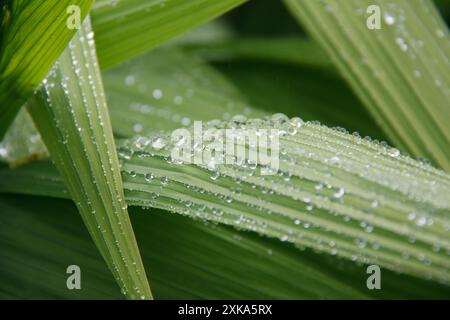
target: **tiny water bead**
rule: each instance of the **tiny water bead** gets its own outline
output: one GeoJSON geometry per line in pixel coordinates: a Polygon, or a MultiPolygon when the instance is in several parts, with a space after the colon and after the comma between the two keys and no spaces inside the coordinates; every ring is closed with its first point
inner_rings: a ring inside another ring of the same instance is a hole
{"type": "Polygon", "coordinates": [[[134,85],[136,81],[134,76],[133,75],[130,75],[126,76],[125,80],[125,84],[128,86],[130,86],[134,85]]]}
{"type": "Polygon", "coordinates": [[[336,192],[333,194],[334,198],[339,199],[343,197],[345,193],[345,189],[343,188],[338,188],[336,192]]]}
{"type": "Polygon", "coordinates": [[[191,119],[188,117],[183,117],[181,120],[181,124],[184,126],[189,126],[191,123],[191,119]]]}
{"type": "Polygon", "coordinates": [[[152,181],[152,179],[153,181],[155,177],[152,173],[148,173],[146,174],[145,175],[145,180],[148,182],[152,181]]]}
{"type": "Polygon", "coordinates": [[[153,141],[152,146],[154,148],[157,150],[163,149],[167,144],[166,140],[162,138],[157,138],[157,139],[153,141]]]}
{"type": "Polygon", "coordinates": [[[118,149],[118,156],[126,160],[130,160],[134,153],[133,149],[125,147],[123,147],[118,149]]]}
{"type": "Polygon", "coordinates": [[[165,176],[161,177],[160,181],[162,186],[166,186],[169,182],[169,178],[165,176]]]}
{"type": "MultiPolygon", "coordinates": [[[[344,129],[330,129],[316,122],[301,122],[279,114],[262,119],[247,119],[230,116],[230,121],[213,120],[204,124],[204,128],[224,129],[231,128],[234,133],[239,129],[279,127],[287,130],[288,126],[299,127],[295,135],[286,134],[280,138],[280,170],[266,167],[268,176],[259,175],[258,163],[244,159],[237,160],[229,165],[216,165],[217,158],[195,166],[201,173],[188,183],[187,178],[168,171],[160,173],[178,185],[186,184],[186,193],[190,202],[183,201],[181,209],[170,209],[197,219],[226,223],[244,230],[252,230],[264,235],[274,236],[299,246],[309,247],[322,252],[329,245],[326,239],[336,233],[348,238],[352,245],[343,243],[353,253],[354,261],[374,262],[379,251],[390,250],[401,258],[401,252],[394,246],[409,244],[408,240],[414,238],[417,243],[426,242],[437,222],[426,214],[417,214],[413,220],[406,217],[389,220],[393,204],[399,210],[405,210],[400,204],[402,197],[408,197],[411,206],[441,205],[448,206],[444,189],[436,189],[436,173],[428,165],[416,162],[405,155],[399,159],[399,151],[382,142],[370,139],[363,139],[357,134],[350,134],[344,129]],[[387,231],[392,232],[391,226],[407,231],[392,243],[379,235],[387,231]],[[212,198],[212,208],[203,208],[199,194],[212,198]],[[376,192],[379,186],[383,190],[396,190],[394,198],[385,192],[376,192]],[[420,227],[427,235],[414,234],[414,230],[420,227]],[[379,236],[381,241],[370,241],[372,235],[379,236]],[[347,235],[347,229],[356,232],[354,236],[347,235]],[[416,186],[415,179],[420,179],[423,184],[416,186]],[[295,201],[303,201],[305,206],[298,206],[295,201]],[[225,182],[228,192],[221,189],[225,182]],[[366,185],[371,185],[374,189],[366,190],[366,185]],[[360,253],[369,249],[370,255],[360,253]],[[275,219],[280,223],[275,225],[271,219],[275,219]],[[347,183],[338,183],[343,178],[347,183]],[[334,221],[335,226],[327,221],[334,221]]],[[[142,156],[161,158],[161,162],[176,164],[167,155],[182,139],[171,140],[168,136],[156,134],[145,139],[152,142],[162,139],[167,143],[161,149],[151,144],[142,151],[142,156]]],[[[339,256],[342,243],[333,238],[334,246],[326,251],[339,256]]],[[[177,196],[166,188],[160,188],[159,196],[177,200],[177,196]]],[[[202,152],[208,148],[193,144],[188,148],[192,154],[196,151],[202,152]]],[[[151,165],[141,170],[153,170],[151,165]]],[[[157,205],[160,198],[151,200],[157,205]]],[[[134,147],[137,138],[129,144],[134,147]]],[[[155,162],[155,169],[161,167],[155,162]]],[[[442,248],[444,240],[438,243],[442,248]]],[[[161,177],[161,187],[165,183],[161,177]]],[[[429,247],[437,242],[433,240],[429,247]]]]}
{"type": "Polygon", "coordinates": [[[394,16],[388,13],[386,15],[385,13],[384,19],[385,23],[390,26],[394,24],[396,20],[394,16]]]}
{"type": "Polygon", "coordinates": [[[395,40],[398,45],[402,51],[406,52],[408,49],[408,45],[405,40],[401,37],[397,37],[395,40]]]}
{"type": "Polygon", "coordinates": [[[393,157],[395,158],[400,156],[400,151],[398,149],[394,148],[390,148],[388,151],[389,156],[393,157]]]}
{"type": "Polygon", "coordinates": [[[88,40],[92,40],[94,37],[94,33],[95,32],[91,31],[87,33],[86,37],[88,40]]]}
{"type": "Polygon", "coordinates": [[[163,97],[163,93],[162,90],[158,89],[154,89],[156,90],[153,90],[152,95],[154,99],[159,100],[163,97]]]}
{"type": "Polygon", "coordinates": [[[133,125],[133,130],[135,133],[139,133],[143,131],[144,128],[142,124],[138,123],[137,123],[133,125]]]}
{"type": "Polygon", "coordinates": [[[182,104],[184,99],[183,98],[182,96],[175,96],[174,98],[174,102],[175,104],[180,105],[182,104]]]}

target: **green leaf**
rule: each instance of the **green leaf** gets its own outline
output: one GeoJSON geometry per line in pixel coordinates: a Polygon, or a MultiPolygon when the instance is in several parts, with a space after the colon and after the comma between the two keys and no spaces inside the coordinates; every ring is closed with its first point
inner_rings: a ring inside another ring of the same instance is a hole
{"type": "MultiPolygon", "coordinates": [[[[194,120],[210,120],[216,118],[228,119],[232,116],[242,112],[248,116],[261,116],[266,113],[250,107],[245,98],[234,85],[218,72],[194,54],[189,54],[175,47],[158,49],[152,52],[132,60],[103,73],[103,77],[113,129],[116,136],[129,138],[138,133],[143,134],[149,130],[168,129],[174,129],[184,124],[188,125],[194,120]]],[[[45,148],[38,148],[43,144],[37,139],[33,139],[33,143],[29,142],[31,138],[38,134],[33,123],[25,115],[15,121],[16,122],[0,145],[0,160],[6,162],[12,166],[17,166],[29,160],[47,154],[45,148]]]]}
{"type": "Polygon", "coordinates": [[[97,61],[94,41],[89,19],[86,20],[81,29],[71,41],[42,85],[28,102],[28,109],[70,193],[78,208],[87,228],[99,250],[124,293],[131,299],[147,299],[152,297],[129,219],[125,200],[116,151],[99,69],[97,61]]]}
{"type": "MultiPolygon", "coordinates": [[[[268,176],[260,175],[259,170],[245,162],[241,165],[221,165],[211,160],[199,165],[188,164],[180,165],[169,156],[177,144],[168,135],[156,135],[149,138],[137,137],[120,148],[119,154],[124,160],[124,184],[128,201],[138,205],[161,208],[179,213],[232,225],[247,230],[251,230],[305,247],[365,263],[371,263],[404,273],[448,283],[450,278],[450,260],[447,253],[450,248],[448,232],[450,205],[448,198],[450,190],[450,175],[400,154],[398,150],[385,145],[373,143],[359,137],[311,123],[302,124],[297,118],[290,121],[276,114],[272,119],[263,122],[254,120],[243,124],[210,122],[204,129],[236,128],[261,129],[279,128],[285,132],[280,138],[280,171],[268,176]]],[[[189,137],[183,146],[185,152],[196,152],[189,137]]]]}
{"type": "Polygon", "coordinates": [[[97,35],[96,42],[102,69],[108,68],[132,57],[139,55],[172,38],[192,28],[218,16],[245,2],[247,0],[192,0],[188,1],[182,0],[123,0],[119,1],[99,0],[94,3],[92,14],[92,22],[97,35]]]}
{"type": "Polygon", "coordinates": [[[31,161],[48,157],[48,153],[39,133],[36,128],[26,108],[20,110],[18,114],[3,138],[0,142],[0,160],[6,162],[12,167],[16,167],[31,161]]]}
{"type": "MultiPolygon", "coordinates": [[[[427,281],[396,274],[386,270],[382,271],[383,290],[367,290],[366,285],[366,266],[306,250],[300,251],[288,244],[247,232],[240,232],[225,226],[200,223],[186,217],[152,209],[152,211],[131,207],[130,211],[136,234],[141,244],[141,252],[145,265],[152,265],[152,290],[158,299],[310,299],[429,298],[450,298],[450,288],[427,281]]],[[[57,201],[45,198],[0,195],[0,202],[0,265],[0,298],[49,299],[117,299],[121,297],[101,257],[95,249],[73,205],[67,201],[57,201]],[[65,283],[68,276],[65,272],[67,266],[73,264],[80,266],[82,274],[81,282],[82,290],[67,290],[65,283]]],[[[28,186],[35,191],[44,193],[48,190],[41,180],[34,180],[35,174],[41,177],[51,171],[57,176],[56,170],[48,163],[36,162],[15,171],[19,175],[28,176],[28,186]]],[[[55,184],[60,190],[64,188],[62,180],[55,184]]],[[[11,180],[14,186],[17,180],[11,180]]]]}
{"type": "Polygon", "coordinates": [[[256,38],[244,37],[242,38],[236,38],[223,41],[214,40],[207,43],[194,43],[182,45],[185,49],[196,53],[210,60],[219,61],[237,59],[253,60],[275,62],[292,65],[299,65],[328,70],[333,69],[333,65],[326,53],[319,45],[308,39],[300,37],[282,37],[256,38]]]}
{"type": "MultiPolygon", "coordinates": [[[[217,226],[206,226],[182,217],[155,211],[146,214],[141,210],[135,210],[134,218],[137,235],[142,243],[142,255],[152,267],[155,296],[161,299],[176,298],[194,299],[203,298],[227,298],[231,299],[256,297],[263,298],[352,297],[367,298],[371,295],[363,289],[365,283],[362,278],[355,290],[343,280],[332,279],[336,271],[332,262],[309,252],[298,253],[294,248],[250,234],[240,234],[228,228],[217,226]],[[292,278],[296,279],[296,283],[289,283],[292,278]],[[322,261],[321,266],[316,266],[318,261],[322,261]],[[248,281],[242,282],[244,276],[248,281]]],[[[0,266],[1,282],[0,296],[23,298],[120,298],[120,293],[108,278],[108,272],[92,245],[72,206],[66,201],[48,201],[30,198],[33,207],[17,198],[1,196],[0,208],[7,214],[1,215],[0,242],[2,262],[0,266]],[[67,290],[65,268],[72,264],[80,265],[82,275],[81,282],[82,290],[67,290]],[[27,288],[35,288],[27,296],[27,288]],[[55,215],[61,215],[64,219],[55,219],[55,215]],[[44,270],[34,266],[45,266],[44,270]]],[[[339,269],[338,274],[346,275],[339,269]]],[[[364,277],[364,269],[359,272],[364,277]]]]}
{"type": "Polygon", "coordinates": [[[380,7],[383,21],[381,30],[369,30],[365,22],[369,15],[365,12],[374,1],[318,1],[284,0],[292,12],[331,56],[346,79],[394,143],[417,157],[425,157],[446,170],[450,170],[450,129],[447,121],[450,117],[448,102],[450,98],[450,61],[450,46],[448,29],[431,1],[409,0],[390,1],[382,0],[375,2],[380,7]]]}
{"type": "MultiPolygon", "coordinates": [[[[326,73],[322,67],[307,67],[317,51],[312,45],[310,50],[304,50],[305,64],[297,61],[291,65],[288,51],[284,54],[281,50],[277,53],[279,63],[263,61],[248,60],[244,57],[222,61],[211,66],[197,56],[198,51],[191,53],[176,47],[161,48],[107,71],[103,75],[115,136],[120,137],[131,137],[136,134],[144,135],[157,129],[169,130],[188,125],[195,120],[229,119],[239,113],[249,117],[259,117],[276,112],[281,112],[291,116],[300,115],[306,120],[318,120],[329,126],[338,126],[380,139],[385,139],[383,134],[352,94],[344,82],[335,75],[326,73]],[[323,95],[323,86],[328,88],[328,95],[323,95]],[[341,102],[339,107],[334,104],[337,99],[341,102]]],[[[302,43],[306,48],[310,44],[302,43]]]]}
{"type": "Polygon", "coordinates": [[[104,81],[115,135],[119,137],[131,137],[137,134],[144,134],[155,130],[166,129],[174,129],[183,125],[188,126],[195,120],[228,119],[241,112],[248,116],[262,116],[264,112],[251,108],[237,88],[218,72],[195,55],[185,53],[176,48],[159,49],[104,73],[104,81]]]}
{"type": "Polygon", "coordinates": [[[345,128],[352,132],[357,132],[362,135],[382,140],[388,140],[384,134],[367,111],[353,94],[347,85],[334,72],[317,67],[309,67],[307,63],[303,64],[299,61],[292,63],[288,53],[284,59],[282,52],[275,58],[247,59],[245,53],[242,57],[239,53],[233,58],[215,62],[214,66],[236,86],[251,106],[255,106],[269,113],[281,112],[291,117],[300,116],[303,120],[318,121],[328,126],[345,128]],[[323,94],[325,87],[327,94],[323,94]]]}
{"type": "MultiPolygon", "coordinates": [[[[97,33],[96,42],[98,48],[102,68],[111,66],[152,49],[157,45],[229,10],[246,0],[228,0],[219,2],[210,0],[199,0],[187,2],[180,1],[167,4],[160,1],[123,0],[119,3],[108,1],[96,1],[93,10],[95,29],[97,33]],[[127,33],[123,33],[126,21],[127,33]],[[177,24],[172,20],[176,18],[177,24]],[[178,10],[179,6],[183,10],[178,10]]],[[[0,158],[15,167],[36,157],[40,158],[47,153],[45,149],[41,147],[41,142],[32,143],[28,141],[30,135],[35,135],[34,125],[29,121],[23,119],[28,116],[21,116],[16,122],[18,127],[2,141],[0,131],[0,139],[3,150],[0,154],[0,158]],[[16,148],[10,145],[18,143],[24,146],[16,148]],[[26,128],[26,132],[20,134],[20,128],[26,128]]],[[[189,34],[179,39],[175,39],[175,43],[188,43],[194,41],[203,41],[212,37],[219,38],[226,36],[227,32],[220,23],[214,23],[207,27],[189,34]]],[[[31,91],[35,88],[63,49],[64,44],[60,51],[45,50],[45,52],[57,53],[40,78],[31,87],[31,91]]],[[[17,101],[16,111],[25,100],[17,101]]],[[[45,65],[33,63],[29,66],[45,66],[45,65]]],[[[67,37],[66,44],[71,37],[67,37]]],[[[5,125],[5,131],[9,127],[5,125]]]]}
{"type": "Polygon", "coordinates": [[[0,15],[1,19],[0,34],[0,141],[21,107],[46,75],[69,41],[76,31],[67,27],[66,23],[68,16],[67,9],[71,4],[79,7],[81,21],[88,12],[93,1],[69,0],[49,0],[44,2],[39,0],[7,0],[0,3],[0,15]]]}
{"type": "MultiPolygon", "coordinates": [[[[232,225],[242,230],[250,230],[294,244],[302,248],[309,248],[332,255],[364,263],[376,264],[395,271],[448,284],[450,259],[447,253],[450,248],[448,233],[450,204],[447,197],[450,187],[450,178],[448,174],[399,154],[396,149],[311,123],[302,124],[297,119],[291,123],[284,123],[280,128],[292,132],[292,125],[296,126],[296,134],[281,137],[281,149],[287,152],[280,159],[280,171],[277,175],[260,176],[256,168],[218,165],[212,172],[203,165],[180,165],[168,160],[172,143],[167,136],[157,135],[148,139],[139,136],[118,149],[123,161],[125,195],[130,205],[161,208],[199,219],[232,225]],[[164,149],[151,148],[156,140],[158,148],[166,142],[164,149]]],[[[60,180],[52,169],[42,163],[15,171],[3,170],[0,174],[0,191],[65,197],[60,180]]],[[[268,125],[277,127],[277,122],[284,119],[277,115],[268,125]]],[[[257,128],[264,128],[261,122],[257,128]]]]}

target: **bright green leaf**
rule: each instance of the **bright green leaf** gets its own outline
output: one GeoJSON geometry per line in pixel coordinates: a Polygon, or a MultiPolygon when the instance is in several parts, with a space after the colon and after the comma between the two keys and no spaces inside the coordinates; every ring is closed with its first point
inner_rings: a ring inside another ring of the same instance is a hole
{"type": "Polygon", "coordinates": [[[94,3],[92,14],[92,20],[94,29],[97,35],[96,42],[98,48],[99,58],[102,69],[106,69],[123,61],[143,53],[168,40],[192,28],[216,17],[247,1],[245,0],[153,0],[123,0],[119,1],[99,0],[94,3]]]}
{"type": "Polygon", "coordinates": [[[24,103],[32,94],[64,49],[76,30],[68,28],[66,24],[70,14],[66,11],[71,4],[79,7],[80,11],[80,21],[87,14],[93,1],[71,0],[6,0],[0,2],[0,16],[1,20],[0,31],[0,141],[24,103]]]}
{"type": "Polygon", "coordinates": [[[132,299],[148,299],[152,297],[129,219],[125,200],[116,151],[99,69],[97,61],[94,41],[89,19],[86,20],[81,29],[71,41],[34,96],[28,102],[28,109],[70,193],[78,208],[88,230],[111,271],[125,294],[132,299]]]}

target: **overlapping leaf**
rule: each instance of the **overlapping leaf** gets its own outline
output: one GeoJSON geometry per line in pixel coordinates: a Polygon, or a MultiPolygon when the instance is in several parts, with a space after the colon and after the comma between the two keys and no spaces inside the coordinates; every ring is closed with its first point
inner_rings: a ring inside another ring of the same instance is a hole
{"type": "Polygon", "coordinates": [[[82,28],[71,41],[52,70],[34,96],[28,102],[28,109],[60,173],[71,196],[78,208],[85,224],[95,243],[125,295],[132,299],[147,299],[152,298],[145,272],[128,215],[112,131],[98,65],[90,20],[87,18],[82,28]]]}
{"type": "Polygon", "coordinates": [[[450,170],[450,156],[449,152],[450,138],[450,130],[448,124],[450,113],[449,103],[450,99],[450,35],[444,21],[440,17],[431,0],[400,0],[396,1],[382,0],[376,2],[365,0],[335,1],[285,0],[291,10],[315,38],[327,50],[339,69],[392,141],[417,157],[424,157],[446,170],[450,170]],[[370,30],[367,25],[368,16],[375,11],[368,11],[371,5],[376,5],[381,20],[381,29],[370,30]]]}
{"type": "Polygon", "coordinates": [[[101,68],[108,68],[130,58],[143,53],[168,40],[194,27],[214,18],[235,7],[245,2],[247,0],[192,0],[188,1],[182,0],[120,0],[116,1],[100,0],[95,3],[92,12],[92,17],[94,29],[97,34],[97,44],[101,68]]]}
{"type": "Polygon", "coordinates": [[[69,16],[67,10],[70,5],[78,8],[79,17],[81,21],[88,12],[93,0],[51,0],[47,1],[33,0],[2,0],[0,4],[0,16],[1,20],[0,31],[0,141],[23,104],[32,94],[35,89],[46,75],[51,67],[64,49],[76,30],[68,28],[66,23],[69,16]]]}

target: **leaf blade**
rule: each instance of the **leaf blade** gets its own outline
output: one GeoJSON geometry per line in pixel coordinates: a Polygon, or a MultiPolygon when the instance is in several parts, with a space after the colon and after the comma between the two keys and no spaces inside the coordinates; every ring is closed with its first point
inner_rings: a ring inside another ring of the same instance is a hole
{"type": "Polygon", "coordinates": [[[443,120],[450,117],[448,109],[450,79],[448,75],[450,63],[448,57],[450,52],[449,33],[431,1],[401,1],[391,4],[384,0],[378,2],[384,17],[393,17],[379,30],[368,30],[366,26],[366,16],[354,12],[364,12],[372,3],[368,1],[348,1],[337,4],[330,1],[319,2],[311,1],[284,0],[292,12],[329,53],[344,76],[384,130],[397,146],[403,148],[418,157],[424,157],[448,171],[450,167],[448,148],[446,148],[450,141],[450,130],[443,120]]]}
{"type": "Polygon", "coordinates": [[[54,1],[19,1],[6,1],[2,3],[2,14],[3,18],[0,32],[1,36],[0,79],[0,141],[20,108],[37,87],[64,49],[76,30],[72,30],[66,27],[67,7],[71,5],[77,5],[80,9],[80,18],[84,18],[87,14],[93,1],[70,0],[54,1]]]}
{"type": "Polygon", "coordinates": [[[224,0],[220,1],[210,0],[193,0],[189,1],[179,0],[166,1],[154,0],[150,1],[136,0],[119,1],[113,4],[107,0],[102,0],[95,3],[92,12],[92,18],[94,29],[98,35],[97,42],[100,62],[103,70],[130,58],[145,52],[175,36],[180,34],[200,24],[212,19],[245,2],[247,0],[224,0]]]}
{"type": "Polygon", "coordinates": [[[119,166],[99,70],[97,62],[94,41],[89,19],[86,20],[82,28],[72,40],[47,78],[43,81],[43,85],[28,103],[28,109],[36,124],[65,183],[79,210],[88,230],[123,292],[129,299],[148,299],[152,297],[129,218],[124,198],[119,166]]]}

